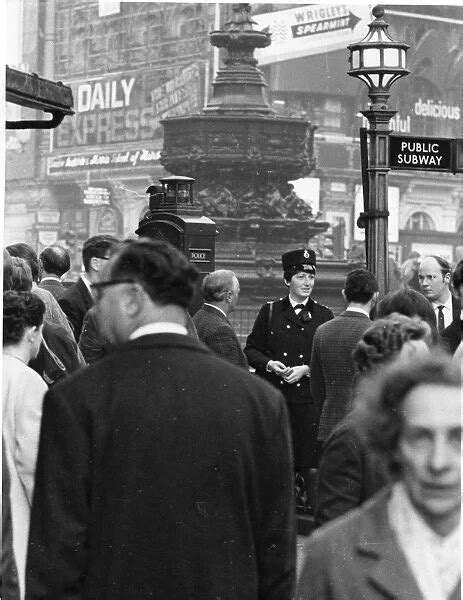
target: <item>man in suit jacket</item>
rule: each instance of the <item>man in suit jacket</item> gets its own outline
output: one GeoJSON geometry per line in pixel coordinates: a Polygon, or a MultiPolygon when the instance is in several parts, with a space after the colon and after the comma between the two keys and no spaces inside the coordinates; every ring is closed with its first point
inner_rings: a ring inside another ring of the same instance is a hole
{"type": "Polygon", "coordinates": [[[82,251],[83,264],[85,271],[74,285],[66,289],[58,302],[71,323],[76,341],[79,342],[83,321],[86,314],[94,303],[93,296],[91,288],[92,284],[98,281],[102,265],[108,260],[111,249],[118,243],[117,239],[111,236],[103,235],[98,235],[90,238],[84,243],[82,251]]]}
{"type": "Polygon", "coordinates": [[[321,414],[317,439],[322,443],[326,440],[336,426],[350,410],[353,383],[355,375],[355,367],[352,354],[358,342],[371,323],[369,315],[378,293],[378,285],[375,276],[366,269],[356,269],[347,274],[342,294],[348,305],[345,311],[332,320],[321,325],[315,333],[310,366],[311,376],[310,380],[311,392],[321,414]]]}
{"type": "Polygon", "coordinates": [[[289,289],[289,295],[282,299],[263,305],[258,314],[244,350],[250,365],[256,369],[256,373],[271,383],[283,392],[288,406],[291,424],[294,452],[295,470],[302,473],[307,482],[310,470],[316,463],[316,441],[319,413],[310,391],[310,364],[313,338],[316,330],[320,325],[334,317],[331,310],[310,298],[315,283],[316,259],[314,251],[310,249],[302,249],[285,253],[282,257],[285,284],[289,289]]]}
{"type": "Polygon", "coordinates": [[[438,332],[441,336],[446,327],[447,327],[460,315],[461,309],[461,301],[452,295],[449,288],[451,277],[451,269],[448,261],[438,256],[434,255],[425,258],[422,262],[419,268],[419,279],[422,293],[430,301],[435,313],[438,332]]]}
{"type": "Polygon", "coordinates": [[[39,263],[41,267],[42,274],[38,286],[43,289],[48,290],[58,301],[66,289],[61,280],[64,275],[70,270],[70,257],[68,251],[60,246],[56,245],[47,247],[40,253],[39,259],[39,263]]]}
{"type": "Polygon", "coordinates": [[[233,271],[225,270],[217,270],[206,275],[202,283],[202,289],[204,304],[193,317],[199,339],[218,355],[238,366],[248,368],[248,364],[236,334],[227,316],[234,310],[238,300],[240,289],[239,282],[233,271]]]}
{"type": "MultiPolygon", "coordinates": [[[[460,311],[449,326],[446,328],[442,334],[442,340],[451,353],[454,354],[461,343],[462,339],[463,311],[460,311]]],[[[458,294],[460,301],[463,296],[463,261],[459,261],[454,270],[452,277],[452,282],[454,290],[458,294]]]]}
{"type": "Polygon", "coordinates": [[[64,600],[82,598],[200,600],[223,598],[231,600],[291,600],[295,567],[295,519],[289,423],[283,396],[269,385],[221,359],[186,334],[186,312],[198,273],[180,252],[167,243],[142,238],[122,245],[104,266],[101,281],[95,284],[97,317],[110,341],[121,346],[109,355],[50,391],[44,402],[29,542],[26,600],[64,600]]]}
{"type": "Polygon", "coordinates": [[[448,356],[437,354],[409,362],[395,363],[367,382],[362,389],[364,404],[360,422],[367,433],[370,448],[378,453],[387,464],[395,481],[359,508],[319,529],[309,540],[305,548],[305,560],[296,595],[296,600],[358,600],[363,597],[372,600],[431,600],[460,598],[461,578],[460,551],[460,489],[461,481],[460,460],[461,426],[460,374],[458,366],[449,364],[448,356]]]}

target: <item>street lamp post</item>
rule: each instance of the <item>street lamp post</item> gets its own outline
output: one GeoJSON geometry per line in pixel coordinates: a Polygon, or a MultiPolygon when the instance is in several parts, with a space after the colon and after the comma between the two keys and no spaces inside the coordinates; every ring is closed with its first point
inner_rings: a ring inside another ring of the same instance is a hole
{"type": "Polygon", "coordinates": [[[367,268],[377,277],[381,296],[388,292],[388,196],[387,176],[389,169],[389,138],[390,134],[389,123],[396,111],[388,108],[387,103],[390,96],[390,88],[395,81],[410,73],[406,68],[406,52],[409,47],[406,43],[393,41],[387,30],[389,26],[383,19],[384,9],[377,5],[371,12],[376,19],[369,24],[369,34],[359,42],[349,45],[349,75],[361,79],[367,85],[370,102],[368,110],[361,111],[368,121],[369,127],[367,131],[369,138],[367,192],[364,196],[364,210],[359,219],[359,226],[365,227],[367,268]]]}

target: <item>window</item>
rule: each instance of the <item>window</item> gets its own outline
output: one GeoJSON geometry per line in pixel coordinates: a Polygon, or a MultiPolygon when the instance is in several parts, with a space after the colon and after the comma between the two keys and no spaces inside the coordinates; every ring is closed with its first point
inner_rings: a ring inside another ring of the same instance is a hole
{"type": "Polygon", "coordinates": [[[409,218],[404,229],[414,231],[426,231],[435,230],[435,226],[431,218],[427,213],[421,212],[414,212],[409,218]]]}

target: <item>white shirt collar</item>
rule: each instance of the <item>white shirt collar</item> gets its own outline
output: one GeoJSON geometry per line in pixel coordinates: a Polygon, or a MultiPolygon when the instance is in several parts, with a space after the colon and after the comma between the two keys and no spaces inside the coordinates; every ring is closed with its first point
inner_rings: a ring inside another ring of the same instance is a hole
{"type": "Polygon", "coordinates": [[[227,317],[226,313],[220,308],[218,306],[205,302],[204,301],[204,305],[207,306],[211,307],[217,310],[222,313],[225,317],[227,317]]]}
{"type": "Polygon", "coordinates": [[[413,506],[402,482],[393,484],[391,496],[388,503],[388,520],[396,536],[399,545],[406,558],[412,573],[422,594],[424,600],[446,600],[457,584],[461,576],[460,553],[460,524],[448,536],[442,537],[436,534],[426,523],[413,506]]]}
{"type": "Polygon", "coordinates": [[[364,309],[359,307],[351,307],[349,305],[346,309],[346,312],[358,312],[363,314],[370,318],[370,316],[368,312],[364,309]]]}
{"type": "Polygon", "coordinates": [[[47,276],[42,278],[40,282],[41,282],[45,281],[50,280],[61,282],[61,279],[59,277],[53,276],[47,276]]]}
{"type": "Polygon", "coordinates": [[[432,303],[434,310],[436,310],[438,306],[443,306],[448,309],[449,309],[451,313],[453,308],[452,305],[452,298],[451,293],[448,298],[445,302],[436,302],[432,301],[432,303]]]}
{"type": "Polygon", "coordinates": [[[293,300],[290,295],[288,296],[292,307],[294,308],[296,305],[301,304],[305,306],[307,303],[309,299],[309,297],[308,297],[303,301],[298,302],[298,301],[293,300]]]}
{"type": "Polygon", "coordinates": [[[133,331],[129,337],[129,341],[143,336],[161,333],[172,333],[184,335],[188,334],[186,327],[176,323],[170,322],[158,322],[154,323],[150,323],[146,325],[140,327],[133,331]]]}
{"type": "Polygon", "coordinates": [[[93,292],[91,286],[91,282],[89,281],[84,273],[83,272],[80,276],[82,280],[83,281],[92,297],[93,297],[93,292]]]}

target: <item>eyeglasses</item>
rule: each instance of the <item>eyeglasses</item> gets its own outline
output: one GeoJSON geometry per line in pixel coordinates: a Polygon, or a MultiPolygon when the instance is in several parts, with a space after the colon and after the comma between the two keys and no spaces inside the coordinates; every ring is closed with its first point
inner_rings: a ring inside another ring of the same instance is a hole
{"type": "Polygon", "coordinates": [[[115,279],[103,281],[96,282],[91,284],[91,288],[95,295],[97,299],[100,297],[100,293],[103,288],[112,286],[120,284],[132,284],[139,283],[135,279],[125,278],[115,278],[115,279]]]}

